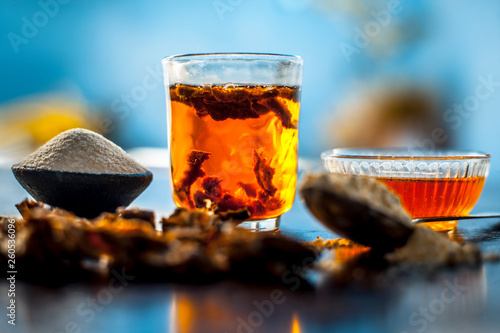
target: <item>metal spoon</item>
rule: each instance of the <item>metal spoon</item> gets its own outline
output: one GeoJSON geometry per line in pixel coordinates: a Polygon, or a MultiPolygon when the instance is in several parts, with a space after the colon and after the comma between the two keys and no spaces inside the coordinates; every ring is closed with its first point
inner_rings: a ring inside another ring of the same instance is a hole
{"type": "Polygon", "coordinates": [[[448,216],[430,217],[416,218],[412,219],[413,224],[414,223],[422,223],[433,222],[452,221],[456,220],[477,219],[496,218],[500,218],[500,214],[498,213],[485,213],[483,214],[468,215],[454,216],[448,216]]]}
{"type": "Polygon", "coordinates": [[[347,174],[328,174],[309,175],[301,185],[300,193],[310,211],[319,221],[339,235],[359,243],[379,250],[388,251],[404,245],[415,229],[415,223],[461,220],[466,219],[489,218],[500,217],[496,213],[480,215],[433,217],[411,219],[403,209],[398,198],[381,183],[369,177],[358,177],[347,174]]]}

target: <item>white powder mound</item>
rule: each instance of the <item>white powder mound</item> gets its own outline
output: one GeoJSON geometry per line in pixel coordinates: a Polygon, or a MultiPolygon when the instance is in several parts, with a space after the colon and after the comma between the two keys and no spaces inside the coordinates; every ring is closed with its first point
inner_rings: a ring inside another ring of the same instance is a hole
{"type": "Polygon", "coordinates": [[[60,134],[52,139],[14,166],[35,169],[58,171],[63,171],[96,174],[136,174],[148,172],[148,170],[130,157],[125,151],[115,144],[101,135],[85,129],[78,128],[69,130],[60,134]]]}

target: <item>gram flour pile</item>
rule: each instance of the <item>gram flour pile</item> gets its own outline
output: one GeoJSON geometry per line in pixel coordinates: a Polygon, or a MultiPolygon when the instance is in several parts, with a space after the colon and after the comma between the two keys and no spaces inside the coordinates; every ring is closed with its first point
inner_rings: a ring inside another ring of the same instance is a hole
{"type": "Polygon", "coordinates": [[[14,166],[32,169],[85,173],[98,174],[138,174],[147,172],[148,170],[130,157],[125,151],[115,144],[101,135],[91,131],[83,129],[73,129],[62,133],[50,140],[34,152],[14,166]]]}
{"type": "Polygon", "coordinates": [[[385,258],[392,263],[403,263],[430,267],[449,266],[467,264],[477,264],[483,259],[482,254],[478,246],[473,243],[460,244],[450,239],[446,234],[442,234],[425,227],[417,226],[409,238],[405,246],[385,255],[385,258]]]}

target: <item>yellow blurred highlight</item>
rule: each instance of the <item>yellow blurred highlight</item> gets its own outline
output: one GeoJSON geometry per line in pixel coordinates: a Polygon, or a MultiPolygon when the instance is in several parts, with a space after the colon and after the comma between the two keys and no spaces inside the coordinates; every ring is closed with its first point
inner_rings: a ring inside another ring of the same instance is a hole
{"type": "Polygon", "coordinates": [[[42,144],[60,133],[72,128],[83,127],[88,127],[88,125],[81,115],[74,115],[59,113],[56,110],[54,113],[43,115],[31,122],[27,124],[27,127],[31,133],[35,141],[42,144]]]}
{"type": "Polygon", "coordinates": [[[96,130],[96,116],[92,116],[88,111],[83,101],[77,98],[69,98],[64,96],[52,94],[53,95],[39,95],[26,97],[0,105],[0,157],[15,159],[22,158],[55,136],[64,131],[78,127],[96,130]]]}
{"type": "Polygon", "coordinates": [[[194,310],[192,305],[189,299],[182,296],[179,296],[177,304],[178,324],[178,333],[186,333],[191,332],[191,328],[194,317],[194,310]]]}
{"type": "Polygon", "coordinates": [[[187,333],[192,332],[193,325],[195,318],[195,312],[194,305],[191,300],[187,297],[181,294],[175,294],[172,301],[172,305],[170,315],[170,325],[171,323],[170,331],[181,333],[187,333]]]}
{"type": "Polygon", "coordinates": [[[294,333],[299,333],[301,332],[300,327],[299,321],[298,317],[296,313],[294,313],[292,323],[292,328],[291,332],[294,333]]]}
{"type": "Polygon", "coordinates": [[[245,315],[238,312],[239,307],[235,307],[226,301],[220,299],[212,294],[205,295],[201,295],[195,292],[175,292],[172,298],[170,308],[168,314],[168,332],[186,333],[210,331],[211,332],[230,332],[227,327],[237,323],[236,318],[240,315],[245,315]]]}

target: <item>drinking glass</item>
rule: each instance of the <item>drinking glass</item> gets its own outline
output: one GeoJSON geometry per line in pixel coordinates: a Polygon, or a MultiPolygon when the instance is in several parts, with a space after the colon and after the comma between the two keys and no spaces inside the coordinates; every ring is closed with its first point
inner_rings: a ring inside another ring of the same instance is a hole
{"type": "Polygon", "coordinates": [[[298,127],[303,60],[297,56],[273,54],[241,53],[216,53],[212,54],[195,54],[171,56],[163,59],[164,76],[165,80],[172,193],[176,206],[189,209],[196,208],[208,209],[216,213],[234,211],[247,210],[251,217],[239,226],[261,231],[278,229],[281,215],[290,209],[294,200],[297,177],[297,155],[298,127]]]}

